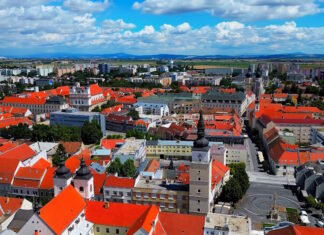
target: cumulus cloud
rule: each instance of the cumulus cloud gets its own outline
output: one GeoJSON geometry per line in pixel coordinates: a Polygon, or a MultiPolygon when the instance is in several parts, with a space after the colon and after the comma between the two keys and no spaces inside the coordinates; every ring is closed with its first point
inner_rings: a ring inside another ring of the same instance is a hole
{"type": "Polygon", "coordinates": [[[88,13],[97,12],[101,12],[105,10],[108,6],[109,4],[108,0],[104,0],[103,2],[99,1],[83,0],[65,0],[63,5],[68,8],[72,11],[75,12],[88,13]]]}
{"type": "MultiPolygon", "coordinates": [[[[125,52],[139,54],[166,53],[193,54],[231,54],[287,52],[302,51],[312,53],[323,53],[324,37],[324,27],[300,27],[293,21],[288,21],[282,24],[273,24],[261,27],[239,21],[224,21],[212,26],[205,26],[197,28],[191,26],[187,21],[178,25],[166,24],[160,26],[146,25],[138,28],[133,22],[126,22],[122,19],[107,19],[99,23],[91,12],[74,11],[64,6],[57,6],[45,4],[37,5],[18,5],[19,1],[12,1],[16,3],[0,9],[0,26],[1,30],[0,37],[0,50],[5,51],[12,50],[14,54],[16,50],[24,50],[46,52],[46,50],[66,51],[73,50],[86,53],[106,53],[125,52]]],[[[262,2],[254,0],[254,6],[262,2]]],[[[281,1],[277,0],[275,4],[280,5],[281,1]]],[[[270,1],[264,0],[263,4],[270,1]]]]}
{"type": "Polygon", "coordinates": [[[167,0],[169,1],[161,0],[145,0],[140,2],[136,1],[133,5],[133,9],[140,10],[145,13],[158,14],[175,14],[188,12],[207,11],[214,16],[234,20],[249,21],[258,20],[281,19],[290,19],[319,13],[323,11],[318,4],[316,4],[315,0],[229,0],[225,1],[221,0],[167,0]]]}

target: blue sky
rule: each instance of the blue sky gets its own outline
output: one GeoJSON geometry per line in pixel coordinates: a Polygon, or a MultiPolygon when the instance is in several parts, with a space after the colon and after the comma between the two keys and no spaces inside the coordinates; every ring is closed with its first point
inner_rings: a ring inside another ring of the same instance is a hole
{"type": "Polygon", "coordinates": [[[324,0],[197,0],[52,0],[33,0],[29,1],[13,0],[0,0],[0,56],[16,56],[46,53],[73,53],[96,54],[110,53],[155,54],[160,53],[197,55],[218,54],[232,55],[286,53],[298,52],[313,53],[324,53],[324,0]]]}

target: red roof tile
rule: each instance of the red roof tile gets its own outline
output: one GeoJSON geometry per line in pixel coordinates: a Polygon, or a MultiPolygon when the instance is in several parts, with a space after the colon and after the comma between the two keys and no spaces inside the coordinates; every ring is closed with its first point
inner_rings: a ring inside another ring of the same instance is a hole
{"type": "Polygon", "coordinates": [[[76,153],[81,149],[81,144],[83,143],[79,142],[65,142],[61,141],[60,144],[62,144],[64,148],[66,153],[70,155],[72,155],[76,153]]]}
{"type": "Polygon", "coordinates": [[[5,197],[0,197],[0,214],[2,209],[6,215],[10,214],[10,215],[14,213],[19,209],[21,208],[22,204],[24,199],[19,198],[5,197]]]}
{"type": "Polygon", "coordinates": [[[40,187],[40,189],[47,190],[53,189],[54,185],[54,183],[53,179],[56,168],[55,167],[52,167],[48,168],[42,181],[40,187]]]}
{"type": "Polygon", "coordinates": [[[9,118],[5,118],[7,119],[0,120],[0,128],[9,128],[11,126],[16,126],[20,124],[27,124],[28,126],[32,125],[33,122],[29,119],[26,117],[11,117],[9,118]]]}
{"type": "Polygon", "coordinates": [[[3,184],[11,184],[11,182],[18,167],[20,161],[17,159],[0,158],[0,183],[3,184]]]}
{"type": "Polygon", "coordinates": [[[37,168],[46,169],[51,166],[51,163],[45,159],[44,158],[40,158],[33,166],[33,168],[37,168]]]}
{"type": "Polygon", "coordinates": [[[147,166],[145,171],[149,172],[153,172],[154,173],[158,170],[160,169],[160,162],[158,160],[154,159],[152,159],[148,164],[148,166],[147,166]]]}
{"type": "Polygon", "coordinates": [[[324,233],[324,229],[322,228],[311,227],[305,226],[294,225],[292,226],[286,227],[274,230],[271,231],[266,234],[271,235],[316,235],[323,235],[324,233]]]}
{"type": "Polygon", "coordinates": [[[28,97],[22,97],[6,96],[3,100],[3,104],[5,105],[9,105],[13,103],[25,104],[38,105],[44,105],[46,101],[46,98],[28,97]]]}
{"type": "Polygon", "coordinates": [[[68,226],[73,223],[77,216],[82,212],[86,205],[85,201],[77,191],[70,185],[43,207],[40,211],[40,217],[56,234],[60,234],[67,229],[68,226]]]}
{"type": "Polygon", "coordinates": [[[181,214],[165,212],[160,212],[159,217],[160,222],[161,222],[166,234],[179,235],[185,234],[186,235],[198,235],[203,234],[203,229],[205,220],[204,216],[197,215],[181,214]]]}
{"type": "Polygon", "coordinates": [[[77,172],[76,171],[80,166],[80,161],[77,157],[73,156],[69,157],[65,162],[65,166],[73,173],[77,172]]]}
{"type": "Polygon", "coordinates": [[[125,143],[125,140],[123,139],[103,139],[101,142],[101,146],[105,148],[106,149],[113,149],[115,148],[117,144],[121,144],[125,143]]]}
{"type": "Polygon", "coordinates": [[[149,207],[148,205],[141,205],[121,203],[111,202],[108,203],[108,208],[105,208],[105,203],[97,201],[87,201],[87,206],[85,214],[87,220],[91,222],[96,224],[109,226],[130,228],[141,215],[146,212],[149,207]]]}
{"type": "Polygon", "coordinates": [[[0,159],[3,158],[16,159],[22,161],[24,161],[35,156],[35,152],[26,144],[21,144],[23,145],[20,145],[11,149],[0,155],[0,159]]]}
{"type": "Polygon", "coordinates": [[[91,84],[90,87],[90,92],[91,96],[93,96],[103,93],[102,89],[100,88],[98,84],[91,84]]]}
{"type": "Polygon", "coordinates": [[[5,152],[17,146],[17,145],[11,142],[6,142],[8,143],[4,143],[0,148],[0,154],[5,152]]]}
{"type": "Polygon", "coordinates": [[[124,188],[133,188],[135,183],[135,180],[132,178],[121,177],[117,177],[113,175],[109,175],[106,180],[105,183],[105,187],[109,187],[124,188]]]}

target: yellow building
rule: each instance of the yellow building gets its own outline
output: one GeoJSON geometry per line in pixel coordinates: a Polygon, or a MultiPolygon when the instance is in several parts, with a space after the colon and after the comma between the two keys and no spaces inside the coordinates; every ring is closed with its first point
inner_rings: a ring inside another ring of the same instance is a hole
{"type": "Polygon", "coordinates": [[[147,141],[146,146],[146,153],[148,158],[154,158],[169,159],[170,157],[174,159],[180,159],[191,160],[193,142],[191,141],[173,141],[163,140],[159,140],[157,141],[147,141]]]}

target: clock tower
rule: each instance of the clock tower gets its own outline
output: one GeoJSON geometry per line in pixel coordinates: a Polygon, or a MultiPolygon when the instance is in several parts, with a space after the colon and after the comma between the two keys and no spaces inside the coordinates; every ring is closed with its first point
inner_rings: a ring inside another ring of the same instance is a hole
{"type": "Polygon", "coordinates": [[[189,196],[189,213],[196,213],[207,214],[210,210],[210,205],[212,204],[211,187],[212,163],[210,155],[210,151],[209,142],[205,137],[205,128],[202,111],[200,111],[200,116],[197,127],[198,131],[198,138],[194,141],[194,145],[192,151],[192,160],[190,164],[190,173],[189,196]]]}

